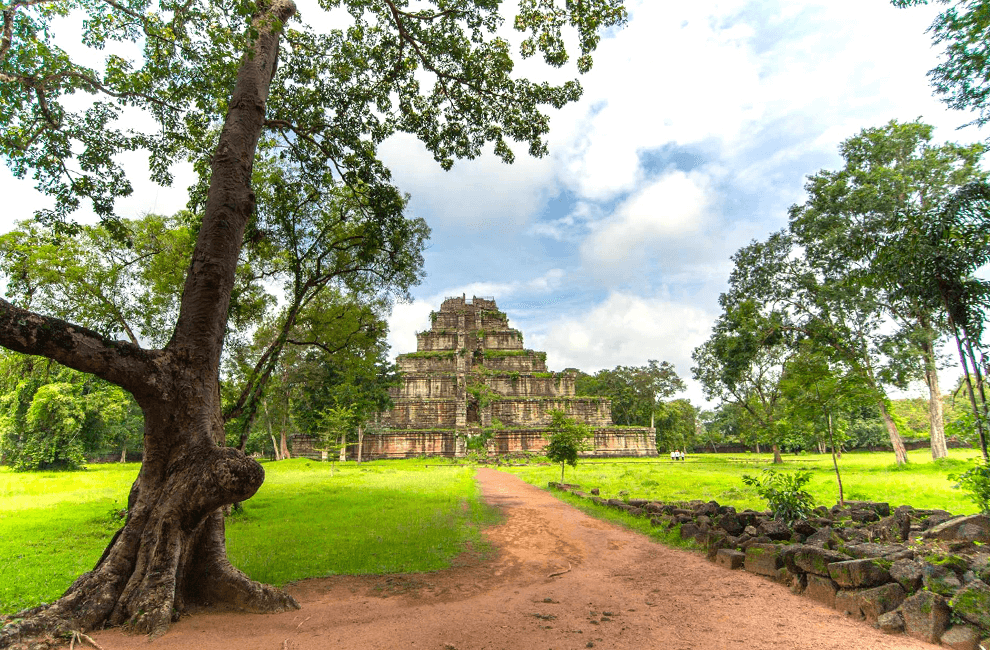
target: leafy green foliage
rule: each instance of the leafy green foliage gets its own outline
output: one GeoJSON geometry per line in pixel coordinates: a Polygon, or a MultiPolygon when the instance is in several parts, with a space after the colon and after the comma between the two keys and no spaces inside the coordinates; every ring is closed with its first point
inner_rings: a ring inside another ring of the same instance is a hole
{"type": "MultiPolygon", "coordinates": [[[[506,162],[515,158],[508,141],[524,142],[533,156],[546,154],[547,107],[558,108],[580,97],[581,87],[574,79],[555,86],[516,77],[509,43],[498,33],[504,24],[500,3],[457,0],[409,9],[407,1],[328,0],[322,4],[327,11],[342,6],[347,23],[321,32],[293,17],[274,28],[283,33],[279,64],[271,86],[259,158],[290,156],[313,179],[334,174],[333,184],[349,185],[371,207],[390,191],[388,171],[377,157],[377,145],[400,131],[416,135],[446,170],[456,158],[475,158],[488,144],[506,162]]],[[[129,60],[115,54],[98,58],[94,68],[79,63],[58,45],[55,20],[76,6],[29,3],[15,4],[3,14],[6,37],[0,50],[0,154],[19,178],[33,173],[40,189],[55,197],[55,208],[38,212],[46,222],[60,223],[86,199],[101,218],[115,224],[114,201],[132,191],[127,171],[113,157],[121,151],[147,150],[152,173],[168,182],[170,164],[188,158],[205,181],[242,57],[258,34],[267,6],[246,3],[234,6],[199,0],[179,6],[82,2],[84,44],[97,52],[121,44],[140,53],[129,60]],[[76,101],[84,92],[96,95],[95,102],[76,101]],[[140,111],[146,119],[129,119],[140,111]]],[[[513,27],[524,34],[521,56],[541,53],[547,64],[558,67],[569,61],[563,38],[569,29],[578,36],[577,72],[587,72],[602,29],[622,24],[627,16],[621,0],[588,0],[576,3],[522,1],[513,27]]],[[[193,192],[192,205],[205,201],[204,181],[193,192]]]]}
{"type": "Polygon", "coordinates": [[[135,450],[141,447],[142,421],[137,406],[129,395],[119,388],[93,377],[15,353],[0,354],[0,367],[10,373],[0,385],[0,460],[20,471],[52,469],[81,469],[87,456],[95,456],[126,447],[135,450]]]}
{"type": "Polygon", "coordinates": [[[793,473],[779,473],[770,468],[765,468],[760,478],[747,475],[742,476],[743,483],[755,489],[759,496],[766,501],[769,509],[776,520],[787,522],[808,518],[815,506],[812,495],[803,487],[811,480],[811,472],[801,471],[793,473]]]}
{"type": "Polygon", "coordinates": [[[672,364],[666,361],[649,360],[645,366],[638,367],[626,366],[618,366],[612,370],[604,369],[590,376],[583,373],[578,376],[576,388],[579,395],[608,397],[612,405],[613,422],[621,426],[651,426],[663,400],[686,388],[683,382],[677,374],[672,364]]]}
{"type": "Polygon", "coordinates": [[[977,461],[976,465],[959,474],[950,474],[949,479],[957,482],[953,487],[965,491],[970,499],[976,504],[982,513],[990,515],[990,463],[985,460],[977,461]]]}
{"type": "MultiPolygon", "coordinates": [[[[988,66],[990,55],[987,33],[990,28],[990,4],[985,0],[937,0],[950,7],[938,15],[928,30],[932,35],[933,45],[945,45],[940,63],[928,73],[936,93],[944,96],[943,101],[952,108],[960,110],[975,110],[979,114],[971,123],[981,125],[990,121],[990,70],[988,66]]],[[[921,4],[927,4],[927,0],[890,0],[893,5],[902,7],[921,4]]]]}
{"type": "Polygon", "coordinates": [[[568,418],[560,411],[554,411],[551,415],[551,422],[547,429],[546,435],[549,441],[543,452],[550,461],[561,463],[561,483],[564,479],[564,468],[566,463],[576,468],[579,452],[591,450],[592,446],[588,439],[592,437],[590,429],[584,424],[568,418]]]}

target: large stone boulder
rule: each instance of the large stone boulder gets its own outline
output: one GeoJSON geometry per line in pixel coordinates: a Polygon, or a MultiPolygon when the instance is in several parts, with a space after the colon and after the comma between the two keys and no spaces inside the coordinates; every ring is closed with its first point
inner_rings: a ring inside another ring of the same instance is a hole
{"type": "Polygon", "coordinates": [[[812,599],[830,608],[835,608],[836,599],[836,595],[838,591],[838,585],[828,577],[814,574],[807,574],[807,583],[803,595],[812,599]]]}
{"type": "Polygon", "coordinates": [[[990,543],[990,515],[972,515],[955,517],[937,524],[930,528],[924,533],[924,537],[930,539],[938,539],[948,541],[957,541],[990,543]]]}
{"type": "Polygon", "coordinates": [[[897,581],[907,592],[912,593],[916,591],[921,587],[923,582],[922,569],[922,563],[917,561],[905,559],[895,561],[891,567],[889,572],[893,579],[897,581]]]}
{"type": "Polygon", "coordinates": [[[779,547],[773,544],[753,544],[747,547],[745,554],[745,570],[749,572],[770,577],[776,578],[778,569],[782,567],[783,563],[780,553],[779,547]]]}
{"type": "Polygon", "coordinates": [[[927,591],[921,591],[906,599],[899,607],[904,620],[905,634],[929,643],[937,644],[948,626],[951,612],[945,598],[937,594],[927,591]]]}
{"type": "Polygon", "coordinates": [[[864,558],[878,558],[885,557],[893,559],[899,559],[902,557],[914,557],[914,551],[901,544],[885,544],[870,542],[846,545],[842,548],[846,553],[857,559],[864,558]]]}
{"type": "Polygon", "coordinates": [[[874,625],[878,624],[879,617],[886,613],[895,610],[905,599],[908,595],[898,583],[888,583],[877,587],[862,590],[859,594],[859,604],[864,618],[870,623],[874,625]]]}
{"type": "Polygon", "coordinates": [[[866,589],[840,589],[835,595],[835,609],[859,619],[866,619],[869,623],[877,625],[879,617],[894,610],[904,601],[906,594],[898,583],[888,583],[882,586],[866,589]]]}
{"type": "Polygon", "coordinates": [[[878,627],[885,633],[890,634],[898,634],[904,631],[904,620],[900,611],[892,611],[880,616],[877,623],[878,627]]]}
{"type": "Polygon", "coordinates": [[[717,525],[727,532],[729,535],[738,536],[743,532],[745,526],[738,516],[734,513],[727,512],[720,517],[717,521],[717,525]]]}
{"type": "Polygon", "coordinates": [[[980,580],[975,580],[956,592],[950,603],[954,613],[965,620],[978,626],[985,632],[990,632],[990,586],[980,580]]]}
{"type": "Polygon", "coordinates": [[[978,630],[972,626],[964,625],[956,625],[951,628],[942,635],[940,640],[942,645],[953,650],[978,650],[980,645],[980,636],[978,630]]]}
{"type": "Polygon", "coordinates": [[[853,589],[878,586],[890,582],[892,578],[886,568],[875,559],[857,559],[831,563],[827,566],[829,575],[840,587],[853,589]]]}
{"type": "Polygon", "coordinates": [[[805,544],[806,545],[792,545],[784,549],[782,555],[785,565],[793,572],[802,572],[829,577],[828,564],[854,559],[849,556],[839,552],[805,544]]]}
{"type": "Polygon", "coordinates": [[[962,586],[962,582],[958,576],[948,565],[942,564],[933,564],[926,562],[922,566],[922,576],[925,589],[944,596],[950,597],[962,586]]]}
{"type": "Polygon", "coordinates": [[[903,542],[907,540],[910,533],[911,519],[906,513],[899,511],[890,516],[884,517],[878,522],[870,527],[872,537],[888,542],[903,542]]]}
{"type": "Polygon", "coordinates": [[[774,520],[770,520],[760,524],[757,530],[761,536],[765,536],[775,541],[785,541],[790,539],[792,532],[787,525],[782,522],[774,520]]]}

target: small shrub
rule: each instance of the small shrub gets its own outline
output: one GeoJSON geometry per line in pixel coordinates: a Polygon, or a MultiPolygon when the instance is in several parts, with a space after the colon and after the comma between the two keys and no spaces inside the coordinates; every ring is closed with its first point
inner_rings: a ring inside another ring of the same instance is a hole
{"type": "Polygon", "coordinates": [[[985,514],[990,514],[990,464],[978,461],[976,465],[961,474],[949,474],[948,479],[956,481],[954,488],[964,490],[972,501],[979,507],[981,512],[985,514]]]}
{"type": "Polygon", "coordinates": [[[791,522],[795,520],[808,518],[812,513],[814,506],[812,495],[802,488],[810,481],[811,473],[807,471],[802,471],[791,474],[779,474],[775,470],[768,468],[763,470],[763,477],[753,477],[745,474],[742,479],[745,484],[755,489],[758,495],[766,501],[773,516],[778,521],[791,522]]]}

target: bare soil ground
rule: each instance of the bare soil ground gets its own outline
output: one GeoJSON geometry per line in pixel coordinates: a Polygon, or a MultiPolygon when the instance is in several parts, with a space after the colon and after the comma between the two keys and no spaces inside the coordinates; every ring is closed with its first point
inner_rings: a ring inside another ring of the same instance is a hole
{"type": "Polygon", "coordinates": [[[332,648],[438,650],[511,650],[744,648],[750,650],[777,648],[822,649],[925,649],[933,646],[902,636],[890,636],[790,592],[785,587],[741,571],[731,572],[717,567],[698,554],[663,547],[638,534],[588,516],[512,475],[481,468],[477,475],[486,500],[504,510],[505,522],[484,532],[499,551],[494,559],[467,558],[459,567],[433,573],[367,577],[344,576],[303,581],[288,587],[303,609],[276,615],[202,613],[182,618],[166,635],[151,642],[113,629],[91,635],[106,650],[303,650],[332,648]]]}

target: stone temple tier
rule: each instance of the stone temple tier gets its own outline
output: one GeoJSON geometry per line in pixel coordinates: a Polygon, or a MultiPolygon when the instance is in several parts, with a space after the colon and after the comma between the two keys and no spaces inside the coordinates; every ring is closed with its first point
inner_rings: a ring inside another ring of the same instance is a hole
{"type": "Polygon", "coordinates": [[[362,458],[397,458],[427,455],[462,457],[472,450],[493,455],[540,451],[547,443],[545,435],[554,410],[590,426],[594,433],[594,449],[587,456],[657,456],[653,428],[613,427],[609,399],[576,397],[574,372],[547,372],[545,353],[524,348],[522,333],[510,327],[506,315],[498,309],[494,299],[464,296],[445,299],[438,312],[431,313],[432,328],[417,334],[417,351],[396,358],[402,378],[399,386],[392,390],[393,409],[381,415],[377,432],[363,435],[362,458]]]}

